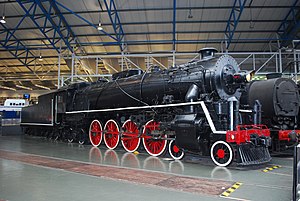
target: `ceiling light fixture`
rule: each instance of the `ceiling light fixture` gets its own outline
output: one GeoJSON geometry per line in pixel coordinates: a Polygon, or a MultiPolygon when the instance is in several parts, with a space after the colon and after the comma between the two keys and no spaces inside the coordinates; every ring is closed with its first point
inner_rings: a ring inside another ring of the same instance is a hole
{"type": "Polygon", "coordinates": [[[99,23],[97,29],[100,31],[104,30],[103,29],[101,22],[99,20],[99,23]]]}
{"type": "Polygon", "coordinates": [[[191,8],[190,7],[189,12],[188,19],[192,19],[193,17],[191,8]]]}
{"type": "MultiPolygon", "coordinates": [[[[41,49],[39,49],[39,59],[38,59],[41,63],[43,60],[41,52],[41,49]]],[[[43,45],[43,41],[41,39],[41,47],[43,45]]]]}
{"type": "Polygon", "coordinates": [[[3,15],[1,20],[0,21],[3,25],[4,24],[6,23],[5,16],[3,15]]]}
{"type": "Polygon", "coordinates": [[[192,19],[193,18],[192,11],[191,4],[190,0],[188,2],[189,6],[189,10],[188,19],[192,19]]]}
{"type": "Polygon", "coordinates": [[[42,55],[40,54],[38,61],[39,59],[39,61],[43,61],[42,55]]]}
{"type": "Polygon", "coordinates": [[[0,23],[5,24],[6,23],[5,16],[5,2],[3,7],[3,11],[2,20],[1,18],[0,23]]]}
{"type": "Polygon", "coordinates": [[[249,28],[252,29],[254,28],[254,25],[252,11],[252,7],[251,7],[253,0],[251,0],[250,4],[249,2],[250,14],[250,21],[249,28]]]}
{"type": "MultiPolygon", "coordinates": [[[[101,21],[101,12],[99,12],[99,22],[97,28],[99,31],[102,31],[103,29],[101,21]]],[[[101,5],[99,1],[100,6],[101,8],[101,5]]]]}

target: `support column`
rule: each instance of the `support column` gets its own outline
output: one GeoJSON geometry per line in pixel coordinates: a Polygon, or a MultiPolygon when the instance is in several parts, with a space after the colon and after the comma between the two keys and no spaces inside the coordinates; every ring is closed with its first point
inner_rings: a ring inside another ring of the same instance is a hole
{"type": "Polygon", "coordinates": [[[72,59],[71,72],[71,80],[72,84],[74,80],[74,58],[75,60],[74,56],[75,56],[73,52],[72,55],[72,59]]]}
{"type": "Polygon", "coordinates": [[[57,89],[59,89],[60,88],[62,83],[61,83],[60,79],[61,71],[61,44],[60,42],[60,46],[58,60],[58,79],[57,86],[58,84],[57,89]]]}
{"type": "Polygon", "coordinates": [[[175,55],[175,51],[173,51],[173,60],[172,67],[175,67],[176,62],[175,58],[176,60],[175,55]]]}

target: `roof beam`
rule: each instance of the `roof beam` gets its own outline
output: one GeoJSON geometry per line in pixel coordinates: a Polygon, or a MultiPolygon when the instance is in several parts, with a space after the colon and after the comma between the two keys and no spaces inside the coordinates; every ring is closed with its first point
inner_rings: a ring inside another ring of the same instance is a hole
{"type": "MultiPolygon", "coordinates": [[[[125,50],[124,49],[123,42],[124,44],[124,36],[125,36],[118,12],[117,7],[116,9],[116,5],[114,1],[115,0],[103,0],[105,6],[110,20],[112,24],[114,32],[115,35],[121,51],[125,50]]],[[[99,0],[98,1],[100,5],[101,5],[99,0]]]]}
{"type": "Polygon", "coordinates": [[[39,1],[41,0],[30,0],[24,1],[20,0],[16,0],[24,11],[31,19],[32,21],[58,53],[60,53],[59,47],[60,45],[60,41],[62,40],[66,46],[69,51],[73,52],[73,48],[71,47],[70,42],[74,40],[71,29],[67,26],[64,18],[57,9],[55,10],[53,6],[56,4],[47,0],[39,1]],[[44,15],[36,17],[36,13],[40,12],[44,15]],[[48,9],[47,11],[43,4],[48,4],[48,9]],[[58,12],[54,15],[51,15],[52,12],[58,12]],[[57,34],[59,37],[59,39],[56,39],[57,34]],[[30,5],[30,7],[27,6],[30,5]]]}
{"type": "MultiPolygon", "coordinates": [[[[56,0],[48,0],[50,4],[53,8],[55,12],[55,15],[58,15],[61,20],[63,26],[66,27],[66,31],[67,33],[65,34],[73,39],[69,41],[67,40],[68,44],[69,43],[74,39],[75,42],[78,47],[81,47],[80,42],[79,42],[77,37],[73,30],[71,28],[69,24],[62,13],[61,12],[56,3],[56,0]]],[[[80,51],[84,53],[84,50],[81,48],[79,48],[80,51]]],[[[68,47],[68,48],[70,47],[66,44],[68,47]]],[[[70,51],[72,51],[71,49],[70,51]]]]}
{"type": "MultiPolygon", "coordinates": [[[[290,44],[292,40],[297,39],[295,38],[299,32],[300,28],[300,11],[298,7],[296,6],[299,1],[300,0],[295,0],[288,13],[282,22],[277,30],[277,34],[278,34],[280,40],[283,40],[280,45],[280,47],[286,46],[290,44]]],[[[297,46],[299,43],[296,44],[296,45],[297,46]]]]}
{"type": "MultiPolygon", "coordinates": [[[[125,34],[128,35],[156,35],[167,34],[171,34],[174,32],[170,31],[165,31],[163,32],[130,32],[125,34]]],[[[176,34],[192,34],[211,33],[224,33],[224,31],[223,30],[219,30],[215,31],[208,30],[206,31],[176,31],[176,34]]],[[[241,30],[237,31],[234,32],[238,33],[277,33],[277,31],[275,30],[241,30]]],[[[77,34],[76,36],[77,38],[84,37],[103,36],[105,35],[103,34],[77,34]]],[[[24,41],[36,41],[45,40],[45,38],[19,38],[19,40],[24,41]]],[[[42,47],[42,46],[39,48],[44,49],[48,47],[42,47]]],[[[38,45],[37,44],[36,49],[38,49],[40,45],[38,45]]],[[[0,42],[4,42],[4,40],[0,40],[0,42]]],[[[34,46],[32,45],[31,45],[32,47],[34,46]]],[[[58,37],[57,38],[58,40],[58,37]]]]}
{"type": "MultiPolygon", "coordinates": [[[[122,25],[131,26],[145,25],[154,24],[171,24],[174,22],[170,21],[152,21],[144,22],[146,21],[142,21],[140,22],[126,22],[122,23],[122,25]]],[[[192,24],[209,23],[207,24],[223,23],[227,23],[227,20],[195,20],[193,21],[176,21],[176,24],[185,24],[187,23],[192,24]]],[[[278,23],[283,21],[281,20],[253,20],[251,21],[255,23],[278,23]]],[[[97,25],[95,24],[79,24],[73,25],[69,24],[70,27],[73,28],[79,28],[92,26],[96,28],[97,25]]],[[[39,29],[36,27],[19,27],[18,31],[19,30],[32,30],[39,29]]],[[[239,23],[249,23],[251,20],[240,20],[239,23]]],[[[112,25],[108,23],[102,23],[102,25],[103,27],[112,25]]],[[[47,25],[46,29],[50,29],[52,27],[48,26],[47,25]]],[[[109,35],[111,36],[113,34],[107,33],[104,35],[109,35]]],[[[292,20],[286,20],[289,22],[292,20]]],[[[116,38],[112,38],[115,40],[116,40],[116,38]]],[[[224,31],[221,32],[224,33],[224,31]]]]}
{"type": "Polygon", "coordinates": [[[237,26],[240,20],[241,15],[245,6],[247,0],[235,0],[229,18],[227,22],[227,25],[225,31],[225,35],[227,40],[226,49],[230,48],[229,47],[237,26]]]}
{"type": "Polygon", "coordinates": [[[18,39],[15,35],[15,33],[18,28],[25,18],[27,16],[23,16],[15,28],[16,29],[11,30],[7,29],[6,25],[0,23],[3,29],[1,30],[0,34],[1,38],[5,39],[0,41],[1,46],[6,50],[23,65],[33,73],[35,72],[29,67],[29,64],[33,62],[35,59],[35,55],[23,44],[21,40],[18,39]]]}
{"type": "MultiPolygon", "coordinates": [[[[118,9],[119,14],[120,13],[122,12],[126,12],[153,11],[164,11],[171,10],[172,12],[173,8],[171,7],[149,7],[147,8],[130,8],[118,9]]],[[[275,9],[290,8],[290,6],[282,5],[277,6],[275,5],[256,5],[252,6],[251,7],[251,8],[256,9],[275,9]]],[[[227,9],[232,9],[232,6],[195,6],[194,8],[193,6],[193,10],[213,9],[218,9],[216,10],[222,9],[229,10],[227,9]]],[[[79,14],[94,13],[99,13],[99,10],[91,10],[87,11],[74,11],[79,14]]],[[[177,10],[188,10],[191,8],[188,6],[180,6],[182,7],[177,7],[177,10]]],[[[13,4],[17,1],[13,1],[9,0],[10,1],[1,1],[0,4],[13,4]]],[[[65,12],[61,14],[70,14],[72,13],[65,12]]],[[[299,8],[300,8],[300,6],[295,6],[299,8]]],[[[18,16],[19,18],[23,16],[18,16]]]]}
{"type": "MultiPolygon", "coordinates": [[[[56,1],[56,4],[61,7],[65,10],[66,10],[71,13],[82,21],[86,23],[87,25],[85,26],[90,26],[95,28],[96,29],[97,29],[97,25],[94,24],[81,16],[67,7],[60,3],[56,1]]],[[[109,34],[104,30],[99,31],[103,33],[107,36],[116,41],[118,41],[117,38],[109,34]]]]}
{"type": "MultiPolygon", "coordinates": [[[[173,44],[173,40],[133,40],[131,41],[126,41],[127,46],[128,45],[154,45],[169,44],[173,44]]],[[[247,43],[256,44],[267,43],[271,41],[275,41],[278,39],[274,38],[250,38],[252,39],[246,38],[241,38],[239,39],[234,39],[230,42],[233,43],[247,43]]],[[[176,44],[192,44],[190,43],[197,44],[207,44],[205,43],[214,44],[219,44],[224,40],[220,38],[214,38],[216,39],[200,40],[176,40],[176,44]]],[[[117,42],[106,42],[98,41],[96,42],[83,42],[82,41],[81,46],[97,46],[101,45],[106,46],[117,46],[120,44],[117,42]]],[[[0,57],[2,60],[3,58],[0,57]]],[[[43,57],[46,58],[48,57],[43,57]]]]}

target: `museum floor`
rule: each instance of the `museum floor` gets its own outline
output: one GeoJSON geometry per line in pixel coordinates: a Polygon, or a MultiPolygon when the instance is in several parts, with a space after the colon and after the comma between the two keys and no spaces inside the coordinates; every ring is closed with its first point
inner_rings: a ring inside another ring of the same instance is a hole
{"type": "Polygon", "coordinates": [[[18,201],[67,200],[103,200],[107,201],[114,200],[130,201],[134,200],[141,201],[172,200],[176,201],[211,200],[246,200],[269,201],[290,201],[292,185],[292,157],[275,158],[268,164],[247,168],[233,166],[226,168],[216,167],[207,159],[200,159],[189,155],[183,161],[175,161],[166,156],[158,158],[149,156],[141,150],[137,154],[127,153],[120,147],[113,151],[106,149],[103,144],[100,148],[95,148],[90,145],[81,145],[74,143],[68,143],[52,141],[41,138],[25,136],[0,136],[0,200],[18,201]],[[267,167],[275,167],[267,172],[267,167]],[[228,193],[222,194],[229,189],[228,193]]]}

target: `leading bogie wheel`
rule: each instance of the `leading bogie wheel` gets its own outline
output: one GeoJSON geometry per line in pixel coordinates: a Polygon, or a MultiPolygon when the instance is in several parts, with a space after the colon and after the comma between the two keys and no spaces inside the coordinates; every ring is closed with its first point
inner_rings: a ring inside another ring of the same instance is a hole
{"type": "Polygon", "coordinates": [[[112,119],[111,119],[107,121],[104,127],[104,132],[103,139],[104,137],[104,142],[107,148],[112,150],[116,148],[119,142],[120,137],[119,136],[119,127],[117,123],[117,122],[112,119]]]}
{"type": "MultiPolygon", "coordinates": [[[[153,120],[149,120],[145,125],[143,131],[143,139],[142,137],[144,147],[148,154],[149,154],[152,156],[160,156],[165,151],[167,143],[167,140],[165,139],[156,139],[152,136],[151,132],[159,129],[159,123],[153,120]]],[[[165,138],[168,136],[164,135],[161,137],[165,138]]]]}
{"type": "Polygon", "coordinates": [[[90,125],[89,130],[89,137],[91,144],[95,147],[99,146],[101,144],[102,138],[102,127],[101,123],[97,120],[93,120],[90,125]]]}
{"type": "Polygon", "coordinates": [[[184,156],[185,155],[183,150],[178,147],[175,142],[175,140],[171,140],[169,143],[169,153],[172,158],[176,160],[181,160],[184,156]]]}
{"type": "Polygon", "coordinates": [[[210,153],[212,161],[217,165],[223,167],[225,167],[231,164],[233,160],[233,149],[231,145],[224,141],[216,141],[211,147],[210,153]]]}

